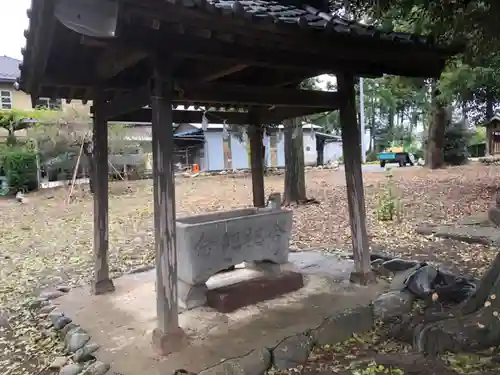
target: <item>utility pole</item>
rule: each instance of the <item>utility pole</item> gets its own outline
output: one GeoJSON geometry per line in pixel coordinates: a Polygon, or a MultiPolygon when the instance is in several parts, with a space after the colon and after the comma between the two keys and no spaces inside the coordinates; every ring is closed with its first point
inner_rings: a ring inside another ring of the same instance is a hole
{"type": "MultiPolygon", "coordinates": [[[[359,117],[360,123],[360,134],[361,154],[362,152],[361,158],[361,162],[364,163],[366,162],[366,153],[364,137],[365,135],[365,124],[364,101],[364,81],[362,77],[359,78],[360,111],[359,117]]],[[[345,18],[350,20],[353,16],[351,14],[351,9],[350,5],[349,0],[344,0],[344,4],[345,18]]]]}

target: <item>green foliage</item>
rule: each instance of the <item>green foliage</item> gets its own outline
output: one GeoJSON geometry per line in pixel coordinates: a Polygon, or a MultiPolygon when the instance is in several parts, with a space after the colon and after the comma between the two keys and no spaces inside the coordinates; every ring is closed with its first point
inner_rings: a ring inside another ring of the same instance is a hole
{"type": "Polygon", "coordinates": [[[7,144],[12,146],[17,143],[15,132],[19,130],[26,129],[33,126],[35,121],[39,121],[53,112],[48,110],[41,109],[28,111],[26,110],[10,109],[12,110],[4,110],[0,111],[0,128],[7,130],[8,134],[7,140],[7,144]]]}
{"type": "Polygon", "coordinates": [[[379,197],[377,209],[377,219],[380,221],[391,221],[395,219],[400,220],[401,218],[401,204],[399,199],[395,193],[395,187],[393,181],[393,176],[392,171],[389,167],[386,174],[387,182],[387,186],[386,190],[381,197],[379,197]]]}
{"type": "Polygon", "coordinates": [[[424,151],[422,148],[417,148],[411,149],[411,147],[409,153],[413,154],[416,160],[420,159],[424,159],[425,152],[424,151]]]}
{"type": "Polygon", "coordinates": [[[477,127],[472,134],[470,138],[469,145],[476,145],[481,144],[486,142],[486,128],[484,127],[477,127]]]}
{"type": "Polygon", "coordinates": [[[366,162],[374,162],[378,161],[378,156],[377,158],[378,153],[374,150],[373,150],[366,153],[366,162]]]}
{"type": "MultiPolygon", "coordinates": [[[[435,41],[443,45],[461,44],[465,47],[462,52],[449,61],[438,83],[439,95],[438,100],[444,106],[453,106],[455,121],[464,119],[470,124],[482,124],[493,115],[495,109],[500,103],[500,56],[497,52],[500,47],[498,15],[500,11],[500,2],[491,0],[473,2],[465,0],[459,0],[440,2],[432,2],[421,0],[370,0],[352,1],[330,0],[331,11],[343,14],[347,4],[349,13],[357,19],[389,31],[407,32],[419,34],[430,34],[435,41]]],[[[433,119],[430,94],[431,88],[431,80],[387,76],[381,78],[364,80],[366,127],[372,135],[372,149],[379,151],[395,140],[402,141],[406,145],[416,139],[415,130],[423,127],[424,133],[433,119]]],[[[478,143],[477,136],[470,141],[474,144],[478,143]]]]}
{"type": "Polygon", "coordinates": [[[4,171],[10,191],[10,193],[15,193],[18,191],[22,191],[26,192],[38,189],[38,184],[37,153],[30,143],[25,145],[17,146],[6,146],[0,149],[0,168],[4,171]]]}
{"type": "Polygon", "coordinates": [[[453,123],[448,126],[445,133],[445,144],[443,152],[444,160],[447,165],[461,165],[467,163],[469,155],[468,152],[468,147],[470,138],[470,134],[467,128],[461,123],[453,123]]]}
{"type": "Polygon", "coordinates": [[[388,367],[384,366],[375,362],[371,362],[366,368],[353,370],[352,373],[354,375],[404,375],[404,371],[398,368],[388,367]]]}

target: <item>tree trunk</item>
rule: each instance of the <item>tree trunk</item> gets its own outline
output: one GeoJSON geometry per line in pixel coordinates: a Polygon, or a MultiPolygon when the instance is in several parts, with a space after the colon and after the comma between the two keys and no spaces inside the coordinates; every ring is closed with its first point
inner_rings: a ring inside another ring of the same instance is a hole
{"type": "Polygon", "coordinates": [[[446,129],[447,112],[443,102],[439,97],[440,92],[437,86],[437,82],[433,83],[432,98],[432,105],[433,117],[428,130],[428,134],[425,163],[428,168],[433,169],[437,169],[443,167],[444,163],[444,157],[443,153],[445,133],[446,129]]]}
{"type": "Polygon", "coordinates": [[[284,196],[283,200],[285,205],[288,205],[294,202],[299,203],[307,200],[306,196],[304,164],[303,133],[301,123],[298,118],[293,120],[284,120],[284,142],[285,164],[285,175],[284,196]]]}
{"type": "Polygon", "coordinates": [[[410,123],[410,127],[408,132],[408,136],[407,139],[408,139],[410,144],[412,143],[413,139],[413,133],[418,126],[418,122],[419,116],[418,109],[416,106],[413,110],[412,114],[412,118],[410,123]]]}
{"type": "Polygon", "coordinates": [[[375,145],[375,130],[376,110],[375,101],[375,97],[372,93],[371,98],[371,107],[370,128],[370,135],[369,152],[373,152],[375,145]]]}
{"type": "Polygon", "coordinates": [[[468,111],[467,104],[468,104],[467,100],[463,100],[462,103],[461,107],[462,113],[462,117],[465,125],[468,126],[468,111]]]}
{"type": "Polygon", "coordinates": [[[9,146],[13,146],[17,144],[17,139],[15,135],[15,131],[11,128],[7,128],[8,132],[7,138],[6,140],[6,144],[9,146]]]}
{"type": "Polygon", "coordinates": [[[488,121],[494,116],[494,112],[493,107],[494,103],[493,94],[492,96],[491,90],[487,90],[486,97],[486,111],[485,113],[486,117],[486,121],[488,121]]]}
{"type": "Polygon", "coordinates": [[[419,350],[431,355],[448,352],[473,352],[487,349],[500,344],[500,321],[497,317],[500,306],[500,270],[500,254],[498,254],[489,269],[483,277],[475,294],[467,300],[460,310],[446,312],[432,322],[421,324],[414,330],[414,341],[419,350]]]}
{"type": "Polygon", "coordinates": [[[388,121],[389,137],[388,137],[391,143],[394,142],[394,120],[395,112],[393,108],[391,107],[388,112],[388,121]]]}

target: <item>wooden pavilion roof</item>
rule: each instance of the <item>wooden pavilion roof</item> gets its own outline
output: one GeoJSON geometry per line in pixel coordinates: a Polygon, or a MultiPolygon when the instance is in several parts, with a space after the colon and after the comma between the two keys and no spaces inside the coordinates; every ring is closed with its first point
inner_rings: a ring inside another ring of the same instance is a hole
{"type": "MultiPolygon", "coordinates": [[[[438,77],[446,61],[457,49],[439,47],[429,38],[404,33],[388,32],[330,15],[306,4],[292,5],[274,1],[254,0],[114,0],[33,0],[29,11],[30,25],[25,34],[27,41],[19,80],[20,88],[35,97],[55,97],[73,99],[91,100],[97,84],[104,89],[108,98],[144,84],[153,72],[147,54],[153,50],[173,58],[174,78],[179,81],[203,82],[208,92],[212,83],[236,84],[241,86],[293,87],[305,79],[325,73],[348,72],[361,76],[379,76],[385,73],[417,77],[438,77]],[[102,32],[107,24],[112,25],[107,34],[102,32]],[[96,25],[93,30],[87,25],[96,25]]],[[[198,104],[207,104],[201,99],[198,104]]]]}

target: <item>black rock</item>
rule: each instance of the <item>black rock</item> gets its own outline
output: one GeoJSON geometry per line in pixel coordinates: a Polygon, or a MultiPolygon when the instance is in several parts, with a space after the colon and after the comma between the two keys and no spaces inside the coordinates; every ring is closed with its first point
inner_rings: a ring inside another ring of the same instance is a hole
{"type": "Polygon", "coordinates": [[[285,339],[273,349],[272,356],[274,365],[277,369],[284,370],[304,364],[308,358],[313,345],[313,340],[309,335],[303,334],[300,334],[292,336],[285,339]]]}
{"type": "Polygon", "coordinates": [[[77,350],[74,355],[74,360],[79,363],[86,362],[93,359],[94,358],[93,353],[94,353],[99,349],[99,345],[95,343],[90,343],[77,350]]]}
{"type": "Polygon", "coordinates": [[[378,253],[373,253],[371,254],[370,255],[370,260],[373,261],[378,259],[382,259],[384,262],[393,259],[393,257],[384,254],[378,253]]]}
{"type": "Polygon", "coordinates": [[[371,260],[371,265],[373,268],[377,268],[381,266],[385,261],[382,259],[376,259],[372,261],[371,260]]]}
{"type": "Polygon", "coordinates": [[[110,365],[99,361],[93,362],[90,366],[85,369],[85,374],[90,375],[103,375],[107,373],[110,369],[110,365]]]}
{"type": "Polygon", "coordinates": [[[46,298],[38,298],[28,303],[28,309],[32,310],[36,310],[41,308],[50,304],[50,300],[49,302],[46,298]]]}
{"type": "Polygon", "coordinates": [[[73,353],[80,349],[90,340],[90,336],[86,333],[76,332],[73,334],[69,333],[70,336],[67,341],[66,349],[70,352],[73,353]]]}
{"type": "Polygon", "coordinates": [[[52,291],[45,291],[40,294],[40,298],[48,300],[53,300],[65,295],[65,293],[59,290],[54,290],[52,291]]]}
{"type": "Polygon", "coordinates": [[[77,324],[73,323],[68,323],[64,328],[63,327],[59,333],[59,337],[63,339],[65,338],[68,332],[79,327],[77,324]]]}
{"type": "Polygon", "coordinates": [[[48,317],[52,324],[53,325],[55,326],[56,322],[62,317],[65,315],[60,311],[56,309],[54,310],[48,314],[48,317]]]}
{"type": "Polygon", "coordinates": [[[70,364],[61,368],[60,372],[59,370],[59,375],[77,375],[81,374],[81,373],[84,368],[85,367],[81,364],[70,364]]]}
{"type": "Polygon", "coordinates": [[[58,292],[68,293],[71,289],[71,287],[65,285],[61,285],[56,288],[58,292]]]}
{"type": "Polygon", "coordinates": [[[54,324],[54,328],[58,330],[62,329],[70,323],[72,322],[72,319],[66,316],[61,316],[59,319],[58,318],[54,324]]]}
{"type": "Polygon", "coordinates": [[[407,260],[399,259],[395,258],[397,259],[393,259],[383,262],[382,267],[383,267],[392,272],[399,272],[407,270],[415,266],[420,264],[420,262],[412,260],[407,260]]]}

